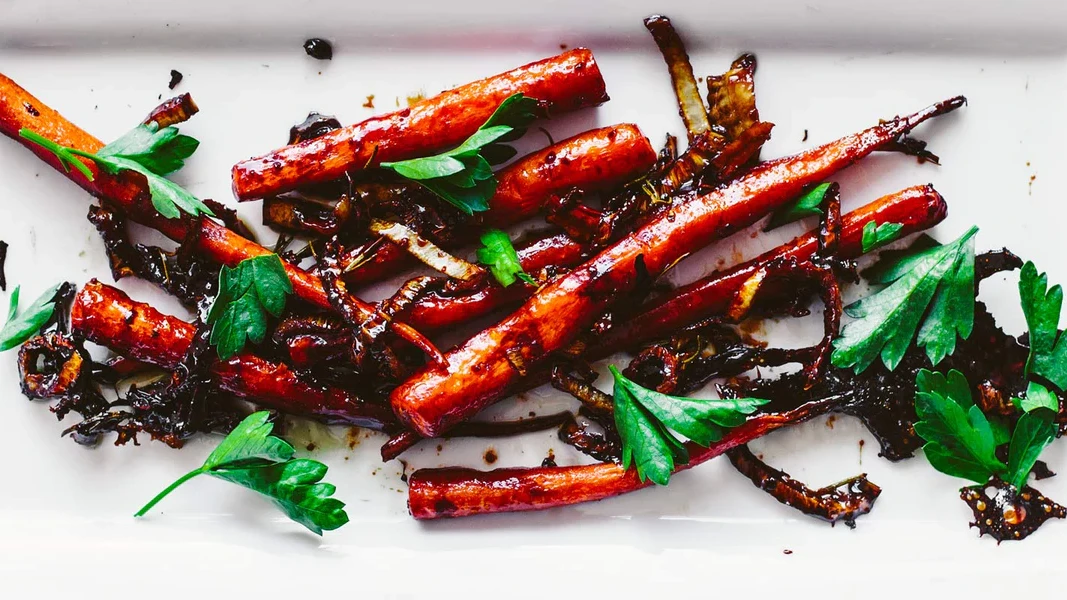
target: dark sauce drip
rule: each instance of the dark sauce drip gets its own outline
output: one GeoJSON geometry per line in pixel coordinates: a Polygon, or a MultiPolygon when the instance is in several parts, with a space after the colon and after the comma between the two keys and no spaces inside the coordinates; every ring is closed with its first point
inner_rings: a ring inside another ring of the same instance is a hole
{"type": "Polygon", "coordinates": [[[304,42],[303,47],[307,55],[318,60],[331,60],[333,55],[332,45],[326,40],[319,38],[310,38],[304,42]]]}
{"type": "Polygon", "coordinates": [[[9,245],[1,239],[0,241],[0,290],[5,291],[7,290],[7,285],[5,269],[9,245]]]}

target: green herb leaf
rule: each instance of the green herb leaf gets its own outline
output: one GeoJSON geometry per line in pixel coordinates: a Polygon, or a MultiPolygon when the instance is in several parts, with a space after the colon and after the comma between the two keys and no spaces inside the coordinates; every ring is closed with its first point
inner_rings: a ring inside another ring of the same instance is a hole
{"type": "Polygon", "coordinates": [[[666,485],[676,464],[688,462],[688,455],[684,446],[670,431],[677,432],[694,442],[704,446],[722,439],[726,429],[738,426],[768,400],[752,398],[702,400],[668,395],[643,387],[622,375],[616,367],[610,366],[614,379],[615,419],[623,448],[623,467],[628,468],[633,461],[642,482],[647,478],[660,485],[666,485]]]}
{"type": "Polygon", "coordinates": [[[1059,412],[1059,400],[1054,393],[1042,385],[1034,382],[1029,382],[1025,395],[1021,398],[1016,399],[1018,407],[1025,412],[1030,412],[1036,409],[1043,408],[1047,409],[1053,412],[1059,412]]]}
{"type": "Polygon", "coordinates": [[[899,223],[892,222],[879,225],[874,221],[869,221],[863,226],[861,242],[862,246],[862,251],[866,253],[892,242],[899,238],[903,225],[899,223]]]}
{"type": "Polygon", "coordinates": [[[203,215],[214,216],[213,212],[201,201],[181,187],[163,176],[183,166],[185,159],[195,151],[199,143],[191,137],[178,134],[175,126],[158,130],[156,123],[141,125],[94,154],[62,146],[28,129],[21,129],[18,134],[55,154],[65,169],[76,168],[91,182],[95,178],[86,165],[75,157],[88,158],[96,163],[101,170],[113,175],[123,171],[133,171],[145,177],[153,206],[165,218],[177,218],[184,212],[194,216],[203,215]]]}
{"type": "Polygon", "coordinates": [[[843,368],[852,367],[858,374],[880,357],[887,369],[895,370],[915,335],[925,314],[926,319],[918,333],[917,344],[925,349],[931,364],[935,365],[954,351],[957,336],[967,340],[973,328],[974,308],[974,237],[978,228],[973,228],[949,244],[938,246],[907,256],[884,268],[876,282],[890,284],[881,290],[846,307],[845,312],[855,320],[844,326],[839,337],[834,340],[833,365],[843,368]]]}
{"type": "Polygon", "coordinates": [[[477,252],[478,259],[484,265],[488,266],[493,275],[502,286],[508,287],[518,278],[531,285],[536,285],[536,281],[523,271],[518,255],[506,233],[498,229],[490,229],[483,233],[480,238],[482,246],[477,252]]]}
{"type": "Polygon", "coordinates": [[[806,192],[790,204],[785,205],[774,212],[764,230],[768,231],[809,216],[822,215],[823,211],[820,207],[828,190],[832,184],[827,182],[816,186],[806,192]]]}
{"type": "Polygon", "coordinates": [[[1041,453],[1056,438],[1057,428],[1055,421],[1056,412],[1045,408],[1036,408],[1031,411],[1024,413],[1017,422],[1009,447],[1007,474],[1006,480],[1019,490],[1026,485],[1029,474],[1041,453]]]}
{"type": "Polygon", "coordinates": [[[1059,284],[1048,289],[1047,275],[1043,272],[1039,274],[1034,264],[1028,261],[1023,267],[1020,274],[1019,289],[1022,306],[1029,332],[1030,350],[1026,366],[1027,375],[1037,375],[1046,379],[1061,390],[1067,390],[1067,341],[1059,334],[1058,327],[1063,299],[1063,290],[1059,284]]]}
{"type": "Polygon", "coordinates": [[[518,93],[506,98],[489,119],[472,135],[456,148],[437,155],[392,162],[382,162],[380,166],[419,183],[436,195],[449,202],[468,215],[488,210],[488,200],[495,194],[497,183],[491,168],[491,164],[498,164],[514,156],[516,151],[500,143],[517,137],[537,116],[538,101],[518,93]]]}
{"type": "Polygon", "coordinates": [[[947,375],[922,369],[916,376],[916,410],[919,420],[914,424],[915,432],[926,441],[923,450],[931,464],[936,469],[951,476],[969,479],[978,483],[985,483],[992,475],[1003,475],[1008,468],[995,457],[996,439],[992,426],[972,398],[969,385],[962,373],[953,369],[947,375]]]}
{"type": "Polygon", "coordinates": [[[327,466],[311,459],[293,459],[294,448],[283,440],[270,435],[274,425],[269,422],[270,412],[259,411],[244,419],[216,448],[201,467],[181,477],[146,504],[135,516],[143,516],[156,504],[184,482],[200,474],[205,474],[237,484],[265,495],[291,519],[319,535],[325,530],[337,529],[349,521],[343,502],[333,497],[335,486],[321,481],[327,472],[327,466]]]}
{"type": "Polygon", "coordinates": [[[57,284],[47,290],[32,303],[25,311],[18,313],[20,286],[15,287],[10,297],[7,321],[0,331],[0,353],[12,349],[23,343],[36,334],[39,330],[53,315],[55,308],[55,295],[61,285],[57,284]]]}
{"type": "Polygon", "coordinates": [[[98,151],[95,156],[106,158],[120,157],[136,163],[156,175],[166,175],[183,167],[185,159],[192,155],[199,145],[199,141],[189,136],[179,134],[177,128],[172,126],[160,129],[155,122],[140,125],[98,151]]]}
{"type": "Polygon", "coordinates": [[[267,314],[279,317],[284,309],[287,295],[292,294],[293,289],[280,258],[274,254],[267,254],[243,260],[234,268],[224,266],[220,271],[219,282],[219,292],[208,314],[207,322],[212,325],[210,341],[216,347],[219,358],[225,360],[240,352],[249,340],[257,345],[264,339],[267,329],[267,314]]]}

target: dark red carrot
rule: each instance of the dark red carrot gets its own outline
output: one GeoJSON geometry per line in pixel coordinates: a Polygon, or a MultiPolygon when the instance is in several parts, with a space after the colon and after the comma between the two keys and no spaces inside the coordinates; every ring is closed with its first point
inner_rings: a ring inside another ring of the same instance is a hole
{"type": "MultiPolygon", "coordinates": [[[[284,364],[266,360],[245,352],[224,361],[217,361],[209,368],[214,383],[224,390],[262,405],[291,414],[311,416],[331,423],[342,423],[381,430],[395,427],[395,420],[388,407],[365,402],[349,391],[316,382],[296,373],[284,364]]],[[[132,359],[169,369],[174,368],[180,363],[195,335],[195,326],[172,316],[165,315],[146,304],[133,301],[124,292],[93,279],[78,293],[72,305],[71,326],[74,333],[132,359]]]]}
{"type": "Polygon", "coordinates": [[[243,161],[234,166],[232,172],[234,195],[242,201],[278,194],[306,184],[336,179],[348,172],[386,161],[397,161],[431,153],[458,144],[475,132],[507,97],[519,93],[543,101],[551,115],[597,105],[608,100],[603,79],[591,52],[583,47],[447,91],[405,109],[372,118],[301,143],[284,147],[262,156],[243,161]]]}
{"type": "Polygon", "coordinates": [[[730,184],[677,205],[568,274],[541,288],[523,307],[446,355],[447,368],[427,367],[394,390],[390,400],[395,411],[404,423],[426,437],[435,437],[497,399],[509,386],[588,327],[618,296],[631,290],[638,280],[638,257],[653,278],[690,252],[752,223],[800,193],[805,187],[832,175],[930,118],[963,106],[964,98],[958,97],[932,106],[910,116],[898,118],[795,156],[762,164],[730,184]]]}
{"type": "MultiPolygon", "coordinates": [[[[604,499],[653,485],[651,481],[641,482],[635,470],[625,470],[614,462],[579,466],[499,469],[487,472],[464,468],[417,469],[409,478],[409,512],[419,520],[469,516],[488,513],[538,510],[604,499]]],[[[727,432],[721,441],[713,443],[707,448],[688,442],[689,462],[677,467],[675,473],[696,466],[729,450],[782,427],[803,421],[831,410],[839,400],[833,398],[808,403],[789,411],[755,416],[743,424],[727,432]]]]}

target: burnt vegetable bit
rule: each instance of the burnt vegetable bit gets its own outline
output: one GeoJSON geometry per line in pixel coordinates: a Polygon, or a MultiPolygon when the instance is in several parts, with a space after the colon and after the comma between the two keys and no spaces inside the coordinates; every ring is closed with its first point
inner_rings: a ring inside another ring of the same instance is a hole
{"type": "Polygon", "coordinates": [[[331,60],[333,55],[333,51],[331,43],[326,40],[319,38],[310,38],[304,42],[303,47],[307,55],[318,60],[331,60]]]}
{"type": "Polygon", "coordinates": [[[1067,509],[1046,497],[1037,490],[1029,486],[1024,486],[1020,489],[995,476],[988,482],[978,485],[965,487],[960,490],[960,497],[971,509],[976,520],[970,524],[979,530],[980,535],[990,535],[1000,543],[1007,540],[1021,540],[1029,536],[1048,520],[1053,518],[1062,519],[1067,518],[1067,509]],[[994,490],[991,495],[986,492],[990,489],[994,490]]]}
{"type": "Polygon", "coordinates": [[[393,171],[403,177],[417,182],[468,215],[489,210],[488,201],[496,191],[497,181],[492,171],[492,164],[500,155],[497,149],[504,142],[519,138],[541,112],[537,100],[517,93],[505,99],[485,123],[458,147],[437,155],[394,162],[381,162],[380,167],[393,171]]]}
{"type": "Polygon", "coordinates": [[[840,337],[834,340],[833,364],[840,367],[851,367],[862,373],[878,358],[891,371],[898,366],[918,330],[916,344],[925,349],[931,364],[936,365],[956,348],[957,337],[967,340],[973,328],[974,310],[974,237],[978,228],[973,227],[955,241],[907,256],[889,266],[874,279],[874,283],[887,284],[883,289],[846,307],[845,312],[855,320],[843,326],[840,337]]]}
{"type": "Polygon", "coordinates": [[[0,353],[16,347],[32,337],[52,318],[56,305],[56,297],[61,284],[57,284],[44,292],[28,307],[19,313],[18,309],[20,286],[16,286],[9,299],[9,307],[6,324],[0,331],[0,353]]]}
{"type": "Polygon", "coordinates": [[[633,463],[641,481],[650,480],[659,485],[667,485],[676,464],[688,463],[688,454],[683,443],[672,434],[672,429],[702,447],[722,439],[726,429],[738,426],[767,401],[755,398],[698,399],[670,396],[644,387],[628,379],[613,366],[609,367],[614,377],[613,393],[615,422],[622,444],[622,467],[628,470],[633,463]]]}
{"type": "Polygon", "coordinates": [[[218,294],[207,317],[207,322],[212,325],[210,340],[216,347],[219,358],[225,360],[240,352],[249,340],[256,345],[264,340],[267,332],[267,314],[280,318],[285,306],[287,296],[293,293],[292,285],[278,256],[273,253],[243,260],[235,268],[223,267],[219,274],[218,294]]]}
{"type": "Polygon", "coordinates": [[[771,467],[754,455],[746,444],[728,451],[727,456],[734,467],[756,485],[781,503],[796,509],[805,514],[819,518],[833,524],[841,520],[850,528],[855,528],[855,517],[869,513],[881,492],[880,487],[870,482],[864,474],[818,489],[811,489],[784,472],[771,467]]]}
{"type": "Polygon", "coordinates": [[[78,157],[90,159],[102,170],[113,175],[123,171],[134,171],[145,178],[153,206],[166,219],[178,218],[181,214],[215,216],[209,207],[186,190],[163,176],[182,168],[185,160],[194,153],[200,142],[191,137],[179,134],[176,127],[170,126],[161,128],[154,121],[138,126],[115,141],[92,153],[60,145],[29,129],[20,129],[19,135],[53,153],[68,172],[72,166],[90,181],[94,181],[94,174],[78,157]]]}
{"type": "Polygon", "coordinates": [[[181,72],[172,69],[170,72],[170,80],[168,84],[168,89],[172,90],[181,82],[183,78],[183,74],[181,72]]]}
{"type": "Polygon", "coordinates": [[[332,497],[337,487],[321,481],[327,471],[326,465],[312,459],[294,459],[295,448],[283,440],[270,434],[273,428],[268,411],[260,411],[244,419],[219,445],[207,458],[202,466],[181,477],[165,489],[137,512],[136,517],[142,517],[161,500],[186,481],[201,474],[205,474],[243,486],[266,496],[291,519],[319,535],[325,530],[338,529],[350,520],[340,500],[332,497]]]}

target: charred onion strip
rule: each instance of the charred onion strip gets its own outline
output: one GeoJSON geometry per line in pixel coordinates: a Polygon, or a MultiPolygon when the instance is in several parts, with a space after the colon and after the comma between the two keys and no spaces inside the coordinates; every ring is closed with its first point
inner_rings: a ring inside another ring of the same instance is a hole
{"type": "Polygon", "coordinates": [[[733,140],[738,138],[741,134],[760,121],[756,105],[754,87],[754,76],[757,63],[754,54],[744,54],[733,62],[730,69],[720,76],[707,76],[709,115],[712,122],[724,128],[728,139],[733,140]]]}
{"type": "Polygon", "coordinates": [[[404,250],[429,267],[450,277],[464,281],[469,281],[485,276],[487,272],[480,267],[448,253],[435,244],[421,237],[415,232],[401,224],[375,219],[370,223],[370,231],[387,239],[404,250]]]}
{"type": "MultiPolygon", "coordinates": [[[[539,510],[608,498],[650,486],[652,481],[641,482],[635,470],[626,470],[612,462],[579,466],[499,469],[487,472],[463,468],[419,469],[409,477],[409,510],[413,517],[419,520],[469,516],[479,514],[539,510]]],[[[832,410],[838,402],[833,398],[808,403],[784,412],[758,415],[726,433],[723,439],[706,448],[690,443],[686,444],[690,458],[687,464],[679,465],[675,472],[697,466],[733,448],[751,441],[779,428],[801,422],[832,410]]]]}
{"type": "MultiPolygon", "coordinates": [[[[181,363],[197,332],[193,325],[174,317],[162,314],[146,304],[133,301],[122,291],[92,279],[76,296],[71,313],[73,331],[86,339],[105,346],[122,355],[171,370],[181,363]]],[[[297,374],[284,364],[268,361],[244,352],[226,361],[213,362],[209,370],[212,379],[221,389],[263,405],[291,414],[313,416],[329,422],[349,424],[381,430],[391,428],[395,422],[388,407],[365,402],[346,390],[322,385],[297,374]]]]}
{"type": "Polygon", "coordinates": [[[186,93],[179,96],[169,99],[158,106],[143,120],[144,124],[155,122],[160,129],[184,122],[199,112],[199,108],[193,100],[190,94],[186,93]]]}
{"type": "MultiPolygon", "coordinates": [[[[28,128],[57,143],[88,152],[97,152],[104,144],[69,121],[8,78],[0,74],[0,131],[26,147],[44,161],[92,194],[110,201],[123,210],[130,219],[159,231],[176,242],[195,238],[198,252],[204,257],[224,265],[233,266],[245,259],[271,253],[267,249],[208,219],[164,219],[153,209],[143,176],[130,171],[122,171],[116,175],[110,175],[87,163],[94,176],[92,183],[72,169],[68,174],[56,156],[43,148],[19,137],[18,130],[28,128]]],[[[319,308],[331,308],[330,302],[318,278],[286,261],[284,265],[297,296],[319,308]]],[[[432,358],[440,358],[440,353],[429,340],[407,325],[393,322],[392,330],[395,334],[424,351],[432,358]]],[[[353,302],[368,321],[376,317],[374,307],[354,297],[353,302]]]]}
{"type": "Polygon", "coordinates": [[[811,489],[782,471],[771,467],[754,455],[745,444],[727,451],[727,456],[734,468],[753,482],[755,486],[766,492],[781,503],[796,509],[805,514],[822,519],[833,524],[841,520],[851,528],[855,528],[855,517],[869,513],[881,492],[880,487],[870,482],[865,473],[819,489],[811,489]]]}
{"type": "Polygon", "coordinates": [[[279,149],[265,155],[240,162],[232,170],[233,188],[236,198],[243,201],[274,195],[308,184],[335,179],[350,171],[375,165],[382,161],[397,161],[431,153],[460,143],[477,130],[507,97],[520,92],[545,104],[548,113],[557,114],[600,104],[608,100],[603,79],[591,51],[579,48],[491,77],[452,89],[402,110],[372,118],[304,142],[279,149]]]}
{"type": "Polygon", "coordinates": [[[620,295],[630,291],[637,282],[636,258],[640,255],[650,275],[655,277],[688,253],[751,223],[801,192],[806,185],[822,180],[931,118],[962,106],[964,99],[959,97],[936,104],[907,117],[900,117],[795,156],[761,164],[731,184],[671,207],[664,214],[615,244],[569,274],[541,287],[529,301],[512,315],[447,354],[448,368],[426,368],[398,387],[391,396],[392,407],[403,422],[426,437],[437,436],[495,400],[521,375],[511,366],[516,352],[520,354],[527,369],[568,344],[581,330],[590,325],[620,295]]]}
{"type": "MultiPolygon", "coordinates": [[[[649,142],[635,125],[622,124],[583,133],[521,158],[499,172],[497,191],[489,201],[490,210],[477,216],[481,225],[504,228],[536,215],[550,198],[563,195],[572,188],[599,189],[625,182],[647,171],[655,161],[656,153],[649,142]]],[[[346,281],[353,285],[370,283],[395,274],[412,263],[403,248],[388,243],[360,266],[345,275],[346,281]]],[[[476,233],[483,227],[475,227],[453,233],[454,241],[449,243],[439,242],[447,248],[476,239],[476,233]]]]}
{"type": "Polygon", "coordinates": [[[683,42],[667,17],[656,15],[645,19],[644,24],[653,37],[667,65],[678,102],[679,112],[686,127],[690,141],[710,130],[710,125],[707,110],[701,97],[696,78],[683,42]]]}

